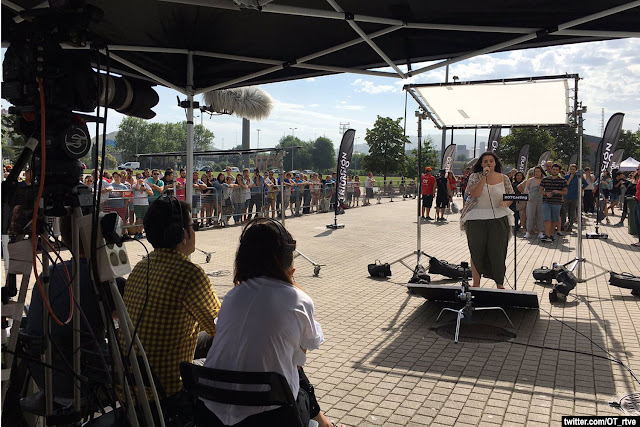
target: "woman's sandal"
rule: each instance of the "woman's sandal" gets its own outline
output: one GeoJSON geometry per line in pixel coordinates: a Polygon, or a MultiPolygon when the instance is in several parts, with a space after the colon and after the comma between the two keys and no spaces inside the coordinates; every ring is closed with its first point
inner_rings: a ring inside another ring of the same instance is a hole
{"type": "Polygon", "coordinates": [[[632,243],[631,246],[635,247],[640,248],[640,242],[635,242],[637,243],[632,243]]]}

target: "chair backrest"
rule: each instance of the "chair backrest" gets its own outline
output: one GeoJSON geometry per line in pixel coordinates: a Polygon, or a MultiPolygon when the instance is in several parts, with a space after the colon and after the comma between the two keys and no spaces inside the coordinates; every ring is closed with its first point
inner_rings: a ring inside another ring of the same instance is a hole
{"type": "Polygon", "coordinates": [[[276,405],[288,408],[295,417],[299,426],[304,427],[302,422],[290,387],[284,376],[275,372],[246,372],[222,370],[195,365],[187,362],[180,362],[180,370],[184,388],[194,396],[220,403],[244,406],[267,406],[276,405]],[[202,380],[233,385],[239,384],[250,385],[267,385],[269,390],[235,390],[208,383],[202,383],[202,380]]]}

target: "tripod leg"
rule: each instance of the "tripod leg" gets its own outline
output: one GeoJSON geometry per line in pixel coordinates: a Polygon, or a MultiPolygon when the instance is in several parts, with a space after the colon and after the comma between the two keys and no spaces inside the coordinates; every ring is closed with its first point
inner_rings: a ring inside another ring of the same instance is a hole
{"type": "Polygon", "coordinates": [[[474,308],[475,311],[488,310],[497,310],[502,311],[502,312],[505,316],[509,322],[512,328],[515,328],[509,317],[503,308],[499,307],[477,307],[479,308],[474,308]]]}
{"type": "Polygon", "coordinates": [[[461,320],[463,316],[463,314],[462,310],[459,310],[458,313],[456,325],[456,330],[454,340],[455,343],[458,343],[460,326],[461,320]]]}
{"type": "Polygon", "coordinates": [[[448,308],[443,308],[439,314],[436,320],[436,322],[438,321],[442,314],[446,311],[451,311],[457,313],[460,311],[458,310],[453,309],[446,307],[448,308]]]}

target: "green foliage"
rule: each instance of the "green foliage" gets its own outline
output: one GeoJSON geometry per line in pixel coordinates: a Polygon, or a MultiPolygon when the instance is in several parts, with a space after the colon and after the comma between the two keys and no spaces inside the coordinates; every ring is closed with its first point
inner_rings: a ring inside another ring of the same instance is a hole
{"type": "Polygon", "coordinates": [[[527,168],[533,167],[543,152],[554,149],[554,139],[549,130],[540,128],[512,128],[510,134],[501,139],[499,156],[503,165],[514,165],[520,150],[523,145],[530,144],[529,159],[527,168]]]}
{"type": "MultiPolygon", "coordinates": [[[[555,127],[549,128],[549,133],[554,139],[552,157],[564,166],[568,167],[570,159],[573,155],[578,153],[579,139],[574,120],[571,120],[569,126],[555,127]]],[[[583,159],[590,154],[589,145],[585,142],[583,142],[583,159]]]]}
{"type": "Polygon", "coordinates": [[[336,161],[336,157],[334,147],[332,141],[325,137],[320,137],[312,144],[311,151],[312,169],[322,171],[335,169],[336,161]]]}
{"type": "Polygon", "coordinates": [[[285,148],[286,150],[283,161],[285,170],[292,170],[296,169],[299,170],[310,169],[313,167],[312,158],[312,154],[313,144],[310,142],[305,142],[296,137],[291,135],[288,135],[281,138],[276,148],[285,148]],[[300,147],[298,148],[288,148],[290,147],[300,147]],[[293,157],[293,163],[292,160],[292,155],[293,157]]]}
{"type": "MultiPolygon", "coordinates": [[[[430,136],[427,136],[422,143],[421,162],[422,167],[421,168],[423,171],[426,166],[430,166],[435,169],[439,163],[438,154],[432,144],[432,140],[430,136]]],[[[409,177],[413,179],[417,179],[418,173],[417,149],[412,149],[410,152],[406,153],[403,172],[402,173],[405,177],[409,177]]]]}
{"type": "Polygon", "coordinates": [[[630,130],[622,130],[621,132],[619,141],[617,149],[624,149],[624,153],[623,160],[629,157],[632,157],[637,160],[640,159],[640,128],[634,132],[630,130]]]}
{"type": "Polygon", "coordinates": [[[10,114],[2,114],[1,125],[1,142],[3,163],[9,163],[13,164],[17,159],[25,144],[24,136],[17,133],[14,128],[17,116],[10,114]]]}
{"type": "MultiPolygon", "coordinates": [[[[150,123],[142,119],[131,117],[125,117],[120,123],[116,140],[116,150],[122,153],[123,161],[136,160],[136,153],[159,153],[177,151],[185,151],[187,138],[186,133],[187,126],[186,121],[175,123],[150,123]]],[[[194,125],[194,151],[199,151],[211,149],[214,137],[213,133],[202,125],[194,125]]],[[[152,160],[153,167],[162,168],[172,166],[176,163],[176,158],[158,158],[152,160]]],[[[181,164],[186,164],[186,159],[182,159],[181,164]]],[[[146,158],[140,162],[147,164],[146,158]]]]}
{"type": "Polygon", "coordinates": [[[362,153],[355,153],[352,155],[352,159],[351,164],[353,168],[353,169],[355,173],[360,175],[359,171],[363,171],[364,160],[366,156],[366,154],[362,153]]]}
{"type": "Polygon", "coordinates": [[[117,166],[117,162],[114,156],[108,153],[107,153],[105,157],[105,169],[115,169],[117,166]]]}
{"type": "Polygon", "coordinates": [[[367,129],[365,139],[369,147],[369,155],[365,157],[364,162],[365,169],[381,174],[385,177],[394,173],[401,173],[405,168],[405,159],[404,144],[409,142],[408,138],[404,135],[403,128],[400,124],[402,117],[395,120],[388,117],[383,117],[377,116],[373,129],[367,129]]]}

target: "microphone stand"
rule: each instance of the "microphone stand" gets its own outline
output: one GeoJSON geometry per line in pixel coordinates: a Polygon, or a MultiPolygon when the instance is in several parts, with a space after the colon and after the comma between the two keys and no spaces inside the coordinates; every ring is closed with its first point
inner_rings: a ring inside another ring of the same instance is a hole
{"type": "MultiPolygon", "coordinates": [[[[514,246],[514,290],[517,290],[517,238],[518,219],[517,218],[513,228],[514,246]]],[[[514,202],[521,201],[529,201],[529,194],[518,194],[520,195],[512,194],[503,194],[503,201],[510,201],[514,202]]]]}

